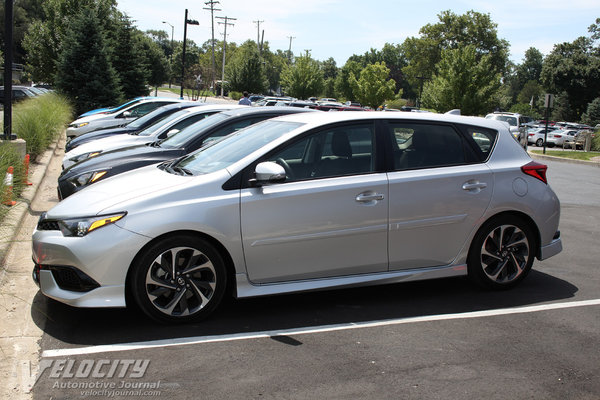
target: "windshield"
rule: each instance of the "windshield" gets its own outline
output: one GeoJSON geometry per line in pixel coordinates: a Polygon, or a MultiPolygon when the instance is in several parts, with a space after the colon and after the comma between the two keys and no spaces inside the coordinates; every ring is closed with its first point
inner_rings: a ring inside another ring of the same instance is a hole
{"type": "MultiPolygon", "coordinates": [[[[139,128],[141,127],[150,121],[154,118],[156,118],[162,114],[171,114],[167,111],[166,113],[165,110],[161,107],[158,108],[134,120],[127,125],[130,127],[135,128],[139,128]]],[[[162,118],[158,120],[157,121],[157,122],[161,120],[162,120],[162,118]]]]}
{"type": "Polygon", "coordinates": [[[199,133],[216,125],[229,118],[230,114],[218,113],[193,124],[161,142],[161,147],[174,148],[181,148],[191,139],[195,138],[199,133]]]}
{"type": "Polygon", "coordinates": [[[168,124],[188,114],[190,112],[186,110],[181,110],[170,115],[156,122],[145,129],[136,134],[142,136],[151,136],[159,130],[168,124]]]}
{"type": "Polygon", "coordinates": [[[492,118],[496,120],[507,122],[510,126],[518,126],[516,117],[501,115],[496,115],[492,117],[489,118],[492,118]]]}
{"type": "Polygon", "coordinates": [[[240,130],[209,146],[203,148],[187,156],[177,163],[177,166],[188,170],[195,175],[211,173],[227,167],[240,160],[274,140],[291,131],[303,125],[302,123],[285,122],[281,121],[266,120],[260,123],[252,125],[247,128],[240,130]]]}

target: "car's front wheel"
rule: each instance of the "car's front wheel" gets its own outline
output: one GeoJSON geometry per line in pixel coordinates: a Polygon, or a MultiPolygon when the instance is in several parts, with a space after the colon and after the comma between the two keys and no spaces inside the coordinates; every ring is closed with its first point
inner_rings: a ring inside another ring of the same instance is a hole
{"type": "Polygon", "coordinates": [[[527,222],[515,216],[502,216],[486,222],[478,231],[471,245],[468,260],[468,272],[471,279],[484,286],[496,289],[506,289],[515,286],[530,272],[535,256],[536,240],[533,231],[527,222]]]}
{"type": "Polygon", "coordinates": [[[134,265],[131,278],[131,291],[136,302],[147,315],[160,322],[187,322],[204,318],[210,314],[218,305],[224,294],[226,285],[226,274],[224,262],[218,251],[209,243],[199,238],[189,235],[177,235],[159,241],[146,250],[138,259],[134,265]]]}

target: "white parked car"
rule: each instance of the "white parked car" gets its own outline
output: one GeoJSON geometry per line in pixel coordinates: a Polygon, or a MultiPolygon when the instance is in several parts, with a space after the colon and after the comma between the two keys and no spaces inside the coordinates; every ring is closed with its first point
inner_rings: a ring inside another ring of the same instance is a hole
{"type": "Polygon", "coordinates": [[[124,134],[105,137],[85,143],[65,153],[62,164],[65,170],[76,163],[112,150],[121,149],[127,147],[140,145],[150,143],[164,139],[178,132],[188,126],[206,117],[219,112],[231,109],[244,107],[236,104],[205,104],[198,106],[185,109],[175,113],[141,131],[130,134],[124,134]]]}
{"type": "Polygon", "coordinates": [[[69,124],[66,131],[67,138],[71,139],[84,133],[96,130],[114,127],[128,123],[150,112],[159,107],[176,102],[182,102],[184,100],[164,98],[153,98],[155,99],[143,100],[131,105],[116,112],[108,113],[100,113],[87,116],[78,119],[69,124]]]}

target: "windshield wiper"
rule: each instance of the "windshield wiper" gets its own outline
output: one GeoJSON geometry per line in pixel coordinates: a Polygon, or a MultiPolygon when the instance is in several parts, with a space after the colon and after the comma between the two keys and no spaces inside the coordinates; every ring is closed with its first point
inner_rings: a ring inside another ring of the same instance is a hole
{"type": "Polygon", "coordinates": [[[181,159],[177,159],[172,161],[162,163],[157,166],[159,169],[167,171],[169,173],[179,175],[193,175],[193,173],[189,170],[185,168],[177,166],[176,163],[181,159]]]}

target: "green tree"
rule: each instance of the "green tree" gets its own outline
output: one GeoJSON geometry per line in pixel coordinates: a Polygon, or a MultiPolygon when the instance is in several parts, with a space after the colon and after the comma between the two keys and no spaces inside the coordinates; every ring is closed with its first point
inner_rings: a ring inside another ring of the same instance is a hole
{"type": "Polygon", "coordinates": [[[476,47],[471,45],[461,48],[444,51],[436,73],[432,79],[425,84],[423,95],[423,105],[439,112],[445,112],[456,108],[461,109],[461,113],[465,115],[481,115],[486,113],[490,110],[495,96],[500,86],[500,74],[493,69],[491,56],[483,56],[478,60],[476,47]]]}
{"type": "Polygon", "coordinates": [[[81,10],[86,9],[93,10],[98,17],[98,27],[105,35],[107,50],[110,57],[113,40],[113,34],[120,12],[116,9],[116,0],[46,0],[42,3],[43,17],[39,20],[35,20],[30,24],[22,42],[26,55],[26,64],[33,80],[50,83],[54,83],[57,73],[58,62],[62,51],[65,47],[63,42],[69,26],[74,20],[81,10]]]}
{"type": "Polygon", "coordinates": [[[170,76],[170,66],[168,60],[159,44],[151,39],[147,36],[143,36],[140,38],[142,47],[142,53],[144,57],[145,70],[149,71],[148,82],[151,86],[157,88],[162,84],[168,81],[170,76]]]}
{"type": "Polygon", "coordinates": [[[600,97],[598,97],[589,103],[586,111],[582,116],[581,121],[591,126],[595,126],[600,123],[600,97]]]}
{"type": "Polygon", "coordinates": [[[293,66],[285,65],[281,75],[281,83],[287,94],[302,99],[306,99],[312,96],[317,96],[322,92],[324,83],[323,72],[320,68],[318,61],[312,59],[308,50],[306,54],[296,57],[293,66]]]}
{"type": "Polygon", "coordinates": [[[435,24],[428,24],[421,28],[419,38],[408,37],[403,44],[404,53],[408,61],[408,65],[402,69],[414,87],[419,87],[418,76],[429,78],[434,75],[437,64],[441,61],[444,51],[458,49],[467,46],[472,46],[477,62],[484,57],[488,58],[487,64],[493,74],[505,72],[509,53],[509,45],[506,40],[498,38],[497,25],[491,19],[489,14],[483,14],[472,10],[462,15],[458,15],[450,11],[445,11],[438,14],[439,22],[435,24]]]}
{"type": "Polygon", "coordinates": [[[375,110],[388,99],[394,99],[395,81],[388,79],[389,75],[389,70],[383,62],[368,65],[361,71],[358,80],[352,72],[350,73],[349,82],[356,100],[358,100],[361,104],[369,106],[375,110]]]}
{"type": "Polygon", "coordinates": [[[335,97],[347,100],[355,100],[352,87],[349,82],[350,77],[351,73],[355,78],[355,79],[359,79],[361,70],[363,68],[359,62],[355,61],[349,59],[344,66],[340,69],[336,78],[335,85],[335,89],[336,95],[335,97]]]}
{"type": "Polygon", "coordinates": [[[524,57],[523,62],[516,67],[516,72],[520,87],[524,87],[527,82],[534,81],[539,82],[541,74],[543,65],[543,60],[544,58],[542,53],[534,47],[530,47],[525,53],[524,57]]]}
{"type": "Polygon", "coordinates": [[[541,75],[544,86],[552,93],[565,93],[570,109],[563,115],[566,120],[577,121],[586,110],[588,105],[597,97],[600,92],[600,50],[593,46],[593,40],[585,37],[580,37],[571,43],[564,43],[555,45],[553,51],[545,58],[541,75]]]}
{"type": "MultiPolygon", "coordinates": [[[[43,18],[42,0],[20,0],[14,2],[13,9],[13,59],[15,63],[23,64],[25,61],[25,57],[26,53],[22,43],[30,24],[39,19],[43,18]]],[[[4,32],[4,23],[0,27],[0,46],[3,50],[5,47],[4,32]]],[[[0,2],[0,21],[4,21],[4,10],[5,2],[0,2]]]]}
{"type": "Polygon", "coordinates": [[[260,93],[264,92],[268,85],[263,63],[256,46],[256,42],[252,41],[245,41],[235,52],[230,62],[226,67],[226,79],[229,83],[231,90],[240,92],[247,91],[251,93],[260,93]]]}
{"type": "Polygon", "coordinates": [[[123,15],[120,20],[120,24],[117,31],[116,40],[113,50],[112,60],[112,64],[117,73],[124,97],[128,99],[148,94],[147,84],[149,75],[147,60],[143,52],[141,33],[137,29],[133,27],[129,18],[123,15]]]}
{"type": "MultiPolygon", "coordinates": [[[[196,78],[192,76],[192,69],[197,70],[199,68],[193,67],[198,64],[201,52],[201,51],[194,41],[187,39],[186,42],[186,46],[185,69],[186,77],[184,77],[184,81],[196,78]]],[[[178,41],[175,45],[175,50],[173,55],[172,72],[174,77],[173,81],[181,83],[182,63],[183,43],[178,41]]],[[[207,76],[210,76],[207,71],[207,76]]]]}
{"type": "Polygon", "coordinates": [[[93,9],[87,7],[76,14],[64,38],[64,45],[65,49],[62,53],[58,63],[58,67],[61,73],[57,75],[56,82],[57,89],[68,97],[75,105],[76,111],[80,113],[99,107],[121,103],[122,97],[116,73],[109,60],[109,56],[106,47],[106,39],[101,29],[101,25],[98,17],[93,9]]]}

